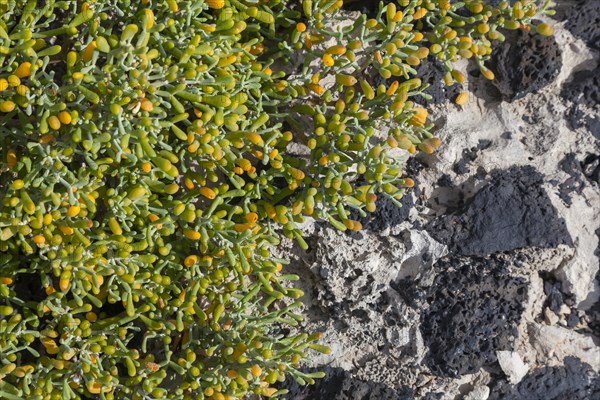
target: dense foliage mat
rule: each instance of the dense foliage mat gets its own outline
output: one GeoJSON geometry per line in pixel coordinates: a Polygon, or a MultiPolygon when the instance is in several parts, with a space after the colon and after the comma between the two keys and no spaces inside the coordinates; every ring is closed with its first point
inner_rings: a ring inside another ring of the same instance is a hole
{"type": "MultiPolygon", "coordinates": [[[[491,6],[480,0],[402,0],[380,5],[373,18],[348,11],[342,0],[126,0],[54,1],[0,1],[0,156],[0,397],[4,399],[232,399],[254,394],[271,398],[285,392],[273,386],[290,375],[303,385],[322,375],[301,373],[298,368],[311,349],[327,353],[330,349],[316,342],[320,335],[298,331],[301,292],[272,251],[284,235],[307,247],[296,224],[308,217],[326,220],[341,231],[362,229],[349,215],[375,211],[378,198],[385,197],[396,203],[414,182],[402,172],[407,157],[418,150],[431,154],[440,144],[427,121],[427,110],[416,103],[425,87],[416,75],[415,66],[434,58],[445,64],[447,85],[462,84],[466,78],[451,66],[459,57],[474,59],[485,78],[494,78],[486,65],[493,41],[504,40],[500,28],[552,32],[547,24],[532,25],[532,18],[546,11],[547,3],[528,0],[491,6]]],[[[454,102],[465,105],[469,95],[462,91],[454,102]]]]}

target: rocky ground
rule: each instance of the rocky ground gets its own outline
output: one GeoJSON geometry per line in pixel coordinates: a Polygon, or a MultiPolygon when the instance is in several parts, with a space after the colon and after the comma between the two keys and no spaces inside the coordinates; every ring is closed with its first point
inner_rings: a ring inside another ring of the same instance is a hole
{"type": "MultiPolygon", "coordinates": [[[[329,355],[316,358],[310,369],[326,371],[327,377],[311,387],[290,386],[289,400],[398,399],[600,399],[600,245],[600,1],[559,0],[553,38],[515,32],[495,53],[490,65],[498,79],[491,84],[465,63],[472,99],[462,110],[446,100],[458,89],[432,84],[432,117],[445,144],[437,154],[412,158],[407,169],[417,184],[400,209],[382,202],[374,216],[364,221],[364,231],[346,235],[317,222],[305,224],[310,250],[305,253],[290,243],[285,254],[292,259],[291,269],[302,276],[307,329],[324,331],[324,340],[334,351],[329,355]]],[[[441,72],[434,66],[423,72],[435,83],[441,72]]]]}

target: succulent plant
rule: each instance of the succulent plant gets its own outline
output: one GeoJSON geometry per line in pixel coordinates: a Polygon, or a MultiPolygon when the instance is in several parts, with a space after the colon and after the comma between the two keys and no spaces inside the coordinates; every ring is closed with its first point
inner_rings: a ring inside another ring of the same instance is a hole
{"type": "MultiPolygon", "coordinates": [[[[481,0],[400,0],[381,5],[375,18],[345,12],[343,0],[227,0],[57,1],[10,0],[0,3],[0,352],[0,397],[6,399],[236,399],[252,395],[278,397],[277,383],[290,376],[304,385],[323,375],[303,373],[298,367],[311,351],[329,352],[317,333],[304,333],[299,327],[302,292],[292,286],[299,277],[284,272],[284,261],[271,252],[285,235],[307,248],[297,225],[307,217],[326,220],[341,231],[362,229],[360,222],[349,218],[353,210],[363,215],[376,209],[378,198],[385,197],[396,203],[415,182],[404,174],[405,159],[419,150],[431,154],[442,142],[432,134],[427,110],[418,104],[425,88],[414,67],[434,57],[445,65],[447,85],[466,80],[452,65],[459,58],[472,58],[486,78],[494,78],[486,64],[494,41],[503,41],[502,29],[532,29],[534,17],[547,12],[548,1],[524,0],[492,7],[481,0]]],[[[535,25],[538,34],[552,34],[549,24],[535,25]]],[[[468,100],[466,92],[454,100],[460,105],[468,100]]]]}

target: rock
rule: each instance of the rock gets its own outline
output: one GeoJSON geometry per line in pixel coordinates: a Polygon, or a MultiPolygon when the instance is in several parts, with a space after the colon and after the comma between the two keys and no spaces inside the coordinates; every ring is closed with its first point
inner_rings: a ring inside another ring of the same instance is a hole
{"type": "Polygon", "coordinates": [[[575,36],[581,39],[593,48],[600,49],[600,9],[597,0],[562,0],[562,5],[565,10],[565,16],[566,22],[564,26],[569,31],[575,36]]]}
{"type": "Polygon", "coordinates": [[[526,399],[587,400],[600,398],[600,381],[590,366],[572,357],[566,357],[563,366],[550,367],[548,366],[531,371],[518,385],[512,385],[499,380],[491,389],[490,400],[522,400],[526,399]]]}
{"type": "Polygon", "coordinates": [[[547,307],[555,313],[559,313],[560,309],[563,304],[563,297],[558,286],[561,284],[556,284],[554,285],[548,285],[551,287],[545,292],[548,296],[546,301],[547,307]]]}
{"type": "Polygon", "coordinates": [[[341,391],[344,380],[347,376],[347,372],[340,368],[334,368],[325,366],[318,369],[310,368],[301,371],[307,373],[321,371],[325,373],[325,377],[321,379],[316,380],[315,385],[298,385],[292,378],[288,377],[279,387],[289,390],[288,394],[283,397],[289,400],[317,400],[334,399],[337,394],[341,391]]]}
{"type": "MultiPolygon", "coordinates": [[[[600,295],[600,285],[598,281],[595,277],[600,269],[597,257],[589,256],[586,261],[585,255],[582,250],[577,256],[564,263],[555,274],[558,279],[561,280],[565,292],[573,295],[578,307],[582,309],[587,309],[593,306],[597,302],[600,295]]],[[[582,243],[584,238],[580,238],[579,244],[583,249],[582,243]]]]}
{"type": "Polygon", "coordinates": [[[570,153],[560,162],[561,169],[569,175],[569,178],[559,184],[559,197],[568,205],[572,205],[572,197],[576,195],[580,195],[587,184],[589,184],[583,171],[583,163],[578,160],[576,154],[570,153]]]}
{"type": "Polygon", "coordinates": [[[366,400],[379,400],[383,399],[396,400],[409,400],[413,398],[413,391],[406,387],[396,390],[383,384],[379,383],[352,378],[350,373],[340,368],[323,367],[316,369],[312,368],[303,370],[306,373],[321,371],[325,372],[325,378],[316,380],[314,385],[299,385],[294,381],[289,378],[282,384],[278,387],[288,389],[289,393],[283,396],[282,399],[295,400],[353,400],[357,399],[366,400]]]}
{"type": "Polygon", "coordinates": [[[545,308],[544,311],[544,318],[545,322],[549,325],[554,325],[558,323],[559,321],[559,317],[549,308],[545,308]]]}
{"type": "MultiPolygon", "coordinates": [[[[479,77],[477,66],[457,65],[468,74],[469,90],[481,88],[462,111],[448,103],[435,104],[460,86],[441,88],[439,66],[421,67],[427,81],[435,85],[430,110],[435,132],[445,143],[436,154],[410,157],[404,172],[418,184],[403,197],[401,210],[379,195],[375,214],[361,220],[365,229],[357,233],[340,233],[317,221],[306,235],[310,252],[292,252],[296,259],[286,269],[302,278],[296,282],[305,292],[306,318],[300,327],[324,333],[323,343],[332,346],[332,354],[311,356],[313,371],[324,370],[327,376],[312,386],[292,390],[287,400],[503,399],[588,400],[600,398],[599,375],[592,366],[598,357],[593,336],[600,337],[600,304],[592,294],[600,278],[598,266],[599,240],[600,115],[598,105],[598,55],[556,23],[556,41],[514,31],[508,38],[530,47],[520,50],[505,43],[503,67],[488,61],[500,81],[499,88],[479,77]],[[540,64],[525,68],[526,59],[540,64]],[[525,364],[531,369],[523,378],[525,364]],[[583,300],[592,307],[583,309],[583,300]]],[[[363,7],[372,13],[379,3],[360,0],[344,2],[344,8],[363,7]]]]}
{"type": "Polygon", "coordinates": [[[443,80],[446,70],[443,64],[435,59],[422,64],[417,67],[417,72],[423,84],[427,84],[431,85],[423,92],[431,96],[430,101],[420,97],[416,99],[416,101],[426,107],[435,104],[439,104],[451,101],[464,89],[461,84],[454,84],[449,87],[445,86],[443,80]]]}
{"type": "MultiPolygon", "coordinates": [[[[447,254],[447,247],[437,242],[425,231],[410,230],[402,235],[402,238],[407,247],[407,251],[402,256],[401,261],[401,267],[397,279],[403,280],[409,278],[414,279],[421,276],[429,271],[429,267],[436,261],[447,254]]],[[[433,274],[428,275],[433,279],[433,274]]],[[[421,282],[422,285],[427,283],[421,282]]]]}
{"type": "Polygon", "coordinates": [[[436,275],[433,285],[422,295],[421,331],[428,351],[425,361],[435,375],[454,377],[478,371],[482,367],[496,363],[496,350],[513,350],[513,343],[517,335],[517,325],[520,320],[527,291],[527,284],[523,279],[509,275],[506,261],[499,259],[449,257],[436,262],[435,269],[440,272],[436,275]]]}
{"type": "Polygon", "coordinates": [[[482,385],[478,385],[480,386],[477,386],[462,399],[465,400],[487,400],[489,396],[490,392],[490,390],[488,386],[482,385]]]}
{"type": "Polygon", "coordinates": [[[508,381],[513,384],[519,383],[528,372],[529,368],[523,362],[521,358],[517,352],[505,351],[497,351],[496,354],[501,368],[508,378],[508,381]]]}
{"type": "Polygon", "coordinates": [[[401,241],[393,237],[381,237],[377,235],[365,233],[358,236],[350,236],[329,227],[322,227],[309,240],[315,258],[312,267],[313,273],[318,276],[324,289],[320,294],[319,302],[325,307],[335,306],[340,312],[357,311],[358,303],[362,306],[368,303],[375,303],[382,293],[386,291],[390,282],[396,279],[401,266],[400,260],[404,253],[405,247],[401,241]]]}
{"type": "Polygon", "coordinates": [[[521,98],[546,86],[557,78],[562,66],[561,51],[554,37],[546,37],[532,33],[528,33],[520,30],[506,32],[507,40],[494,49],[491,62],[488,62],[488,66],[495,74],[495,80],[491,82],[497,87],[505,100],[512,101],[521,98]]]}
{"type": "Polygon", "coordinates": [[[569,82],[564,85],[560,96],[576,104],[584,104],[591,107],[600,103],[600,65],[598,67],[592,70],[584,70],[575,72],[569,82]]]}
{"type": "Polygon", "coordinates": [[[567,121],[569,124],[570,128],[575,130],[583,128],[593,136],[596,140],[600,140],[600,112],[596,113],[597,115],[589,111],[585,105],[572,104],[573,105],[566,114],[567,121]]]}
{"type": "Polygon", "coordinates": [[[489,183],[475,195],[467,205],[452,214],[440,217],[428,224],[426,228],[434,239],[449,246],[450,250],[462,255],[483,255],[532,246],[550,248],[563,244],[571,245],[572,241],[563,219],[557,215],[557,211],[542,186],[543,176],[532,167],[515,167],[508,170],[493,172],[489,183]]]}
{"type": "Polygon", "coordinates": [[[568,314],[567,318],[566,319],[566,323],[567,327],[572,328],[573,328],[577,327],[580,322],[580,321],[579,317],[575,314],[568,314]]]}
{"type": "Polygon", "coordinates": [[[469,149],[464,149],[462,152],[462,158],[453,165],[453,171],[459,175],[467,173],[469,170],[469,166],[472,162],[476,160],[480,152],[490,147],[492,143],[490,140],[480,139],[478,145],[469,149]]]}
{"type": "Polygon", "coordinates": [[[577,358],[583,362],[588,364],[595,372],[600,372],[600,346],[597,345],[593,336],[578,333],[564,327],[543,325],[532,322],[528,324],[527,329],[531,343],[536,350],[545,356],[558,362],[569,356],[577,358]]]}
{"type": "MultiPolygon", "coordinates": [[[[583,173],[590,181],[600,184],[600,155],[594,154],[588,154],[581,164],[583,173]]],[[[600,136],[600,129],[598,129],[598,133],[600,136]]]]}
{"type": "Polygon", "coordinates": [[[376,202],[376,210],[372,213],[368,213],[366,217],[361,217],[359,213],[355,211],[351,212],[349,218],[360,221],[363,226],[363,230],[377,233],[386,236],[390,234],[394,227],[405,221],[408,218],[410,210],[414,207],[414,198],[419,195],[418,187],[414,187],[410,192],[406,193],[400,201],[402,207],[399,207],[386,197],[379,196],[376,202]]]}
{"type": "Polygon", "coordinates": [[[559,313],[562,316],[571,314],[571,309],[565,304],[564,304],[560,306],[559,313]]]}

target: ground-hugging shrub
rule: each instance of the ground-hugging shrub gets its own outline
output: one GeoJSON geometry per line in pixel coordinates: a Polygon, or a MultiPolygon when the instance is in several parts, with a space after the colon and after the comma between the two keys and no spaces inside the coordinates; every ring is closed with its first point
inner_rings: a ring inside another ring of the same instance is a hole
{"type": "MultiPolygon", "coordinates": [[[[482,1],[404,0],[380,5],[377,17],[350,20],[341,0],[128,0],[62,1],[8,0],[0,3],[0,320],[0,399],[234,399],[256,394],[272,398],[283,392],[273,387],[288,375],[308,384],[321,375],[301,373],[298,366],[311,350],[329,351],[317,342],[319,335],[296,331],[300,292],[271,250],[285,234],[307,247],[296,224],[308,217],[326,220],[340,230],[361,230],[360,222],[349,219],[350,211],[373,212],[379,196],[396,202],[414,182],[402,172],[407,156],[419,150],[430,154],[440,144],[427,121],[427,110],[416,103],[425,87],[416,75],[415,66],[436,58],[447,66],[446,84],[463,83],[466,78],[451,66],[459,57],[473,58],[487,79],[494,76],[485,66],[493,42],[504,40],[500,28],[530,30],[533,18],[546,11],[547,5],[528,0],[491,6],[482,1]]],[[[552,32],[547,24],[534,26],[542,35],[552,32]]],[[[455,103],[463,105],[468,96],[461,92],[455,103]]]]}

